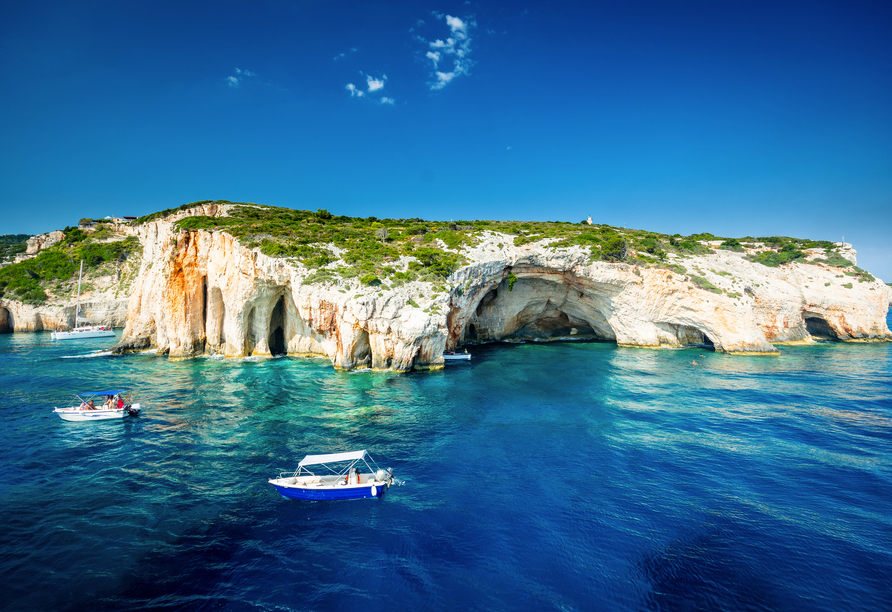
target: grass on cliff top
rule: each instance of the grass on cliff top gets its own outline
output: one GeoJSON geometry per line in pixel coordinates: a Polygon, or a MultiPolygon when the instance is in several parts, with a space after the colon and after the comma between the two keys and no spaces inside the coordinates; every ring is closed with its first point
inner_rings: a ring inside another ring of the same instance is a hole
{"type": "Polygon", "coordinates": [[[133,236],[114,242],[96,242],[104,237],[99,231],[89,234],[77,228],[66,227],[64,231],[65,237],[61,242],[40,252],[34,257],[19,263],[0,268],[0,297],[6,297],[30,304],[41,304],[47,301],[49,284],[55,281],[59,282],[76,281],[80,263],[83,259],[85,275],[96,270],[107,262],[119,262],[126,258],[128,254],[140,251],[139,241],[133,236]]]}
{"type": "MultiPolygon", "coordinates": [[[[459,251],[476,244],[481,233],[488,230],[513,236],[513,245],[519,245],[549,239],[552,248],[579,246],[588,248],[592,260],[621,261],[645,265],[664,265],[669,252],[681,257],[712,252],[706,241],[722,241],[719,248],[737,251],[760,243],[772,249],[750,258],[769,267],[806,259],[802,249],[823,248],[829,257],[821,262],[841,267],[852,265],[835,252],[836,246],[832,242],[784,237],[721,238],[709,233],[674,235],[583,222],[502,221],[484,220],[445,222],[419,219],[386,219],[337,216],[323,209],[311,211],[218,200],[217,203],[234,204],[228,217],[192,216],[179,221],[176,226],[181,229],[226,230],[250,248],[258,247],[269,256],[295,258],[311,269],[318,269],[339,258],[330,246],[341,250],[340,258],[349,266],[341,275],[384,278],[396,274],[391,264],[402,256],[415,257],[413,276],[444,278],[467,261],[459,251]]],[[[139,218],[136,223],[145,222],[213,201],[200,201],[139,218]]]]}

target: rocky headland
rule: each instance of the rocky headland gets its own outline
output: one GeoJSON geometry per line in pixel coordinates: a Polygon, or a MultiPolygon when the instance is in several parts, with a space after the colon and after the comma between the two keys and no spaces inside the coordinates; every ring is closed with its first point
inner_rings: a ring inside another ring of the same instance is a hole
{"type": "MultiPolygon", "coordinates": [[[[710,235],[679,237],[587,224],[468,222],[450,224],[410,220],[349,219],[328,214],[223,202],[204,202],[113,227],[115,239],[135,239],[139,245],[93,280],[88,304],[116,324],[126,324],[117,352],[155,350],[174,359],[214,354],[229,357],[285,354],[327,357],[337,368],[412,369],[441,367],[443,352],[472,342],[589,339],[648,349],[702,346],[738,355],[777,355],[777,345],[813,342],[816,338],[859,342],[892,340],[885,321],[890,298],[890,287],[856,266],[855,251],[848,245],[786,239],[716,239],[710,235]]],[[[20,331],[46,329],[73,322],[73,295],[61,304],[28,304],[11,299],[8,291],[0,300],[0,326],[20,331]]]]}

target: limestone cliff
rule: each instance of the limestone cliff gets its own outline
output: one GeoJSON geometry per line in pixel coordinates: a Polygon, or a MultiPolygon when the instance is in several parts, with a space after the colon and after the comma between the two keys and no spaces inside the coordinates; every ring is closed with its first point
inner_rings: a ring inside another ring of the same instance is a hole
{"type": "MultiPolygon", "coordinates": [[[[417,279],[394,288],[369,287],[354,279],[314,283],[309,270],[296,261],[266,256],[257,248],[248,248],[226,231],[176,230],[176,222],[188,216],[220,217],[229,214],[226,204],[206,204],[133,228],[143,247],[142,265],[132,288],[123,338],[116,351],[155,349],[175,359],[214,353],[229,357],[285,354],[326,356],[336,367],[404,370],[441,366],[443,351],[466,343],[502,340],[584,338],[611,341],[623,346],[649,348],[707,345],[734,354],[774,354],[778,344],[809,342],[816,336],[848,341],[880,341],[892,339],[885,322],[890,289],[878,279],[847,276],[838,267],[817,263],[790,263],[773,269],[746,259],[747,251],[711,250],[665,267],[594,261],[583,246],[551,247],[548,239],[514,247],[511,236],[483,231],[476,245],[463,251],[468,263],[450,275],[445,292],[417,279]]],[[[403,258],[394,265],[408,266],[403,258]]]]}

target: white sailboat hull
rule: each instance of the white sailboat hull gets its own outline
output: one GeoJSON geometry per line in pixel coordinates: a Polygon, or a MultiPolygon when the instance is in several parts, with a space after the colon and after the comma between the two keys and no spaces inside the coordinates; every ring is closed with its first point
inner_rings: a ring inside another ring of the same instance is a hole
{"type": "Polygon", "coordinates": [[[93,326],[89,327],[80,327],[70,331],[56,331],[52,332],[52,340],[72,340],[97,338],[114,337],[115,333],[112,329],[99,326],[93,326]]]}

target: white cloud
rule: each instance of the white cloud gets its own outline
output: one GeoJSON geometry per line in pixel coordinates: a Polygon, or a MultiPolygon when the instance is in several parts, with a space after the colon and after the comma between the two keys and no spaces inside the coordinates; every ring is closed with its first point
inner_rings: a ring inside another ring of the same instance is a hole
{"type": "Polygon", "coordinates": [[[344,52],[340,53],[333,58],[334,62],[345,57],[349,54],[355,53],[357,50],[357,48],[350,48],[349,52],[344,52]]]}
{"type": "MultiPolygon", "coordinates": [[[[387,75],[383,75],[380,79],[369,75],[365,75],[367,84],[367,90],[365,91],[351,83],[347,84],[346,88],[352,97],[363,97],[369,94],[373,94],[382,90],[385,86],[387,79],[387,75]]],[[[378,100],[382,104],[394,104],[393,98],[384,96],[378,100]]]]}
{"type": "Polygon", "coordinates": [[[458,18],[447,15],[446,18],[447,23],[450,27],[454,33],[457,32],[461,32],[465,36],[467,36],[467,24],[458,18]]]}
{"type": "Polygon", "coordinates": [[[250,70],[245,70],[235,67],[234,69],[237,76],[228,76],[225,80],[229,87],[234,88],[240,87],[239,86],[244,77],[253,77],[258,75],[250,70]]]}
{"type": "Polygon", "coordinates": [[[428,41],[420,37],[415,38],[428,46],[430,50],[426,52],[425,57],[431,61],[431,75],[432,81],[428,83],[431,90],[441,90],[457,76],[468,74],[473,64],[467,57],[471,51],[469,30],[477,25],[473,20],[463,20],[455,16],[433,13],[439,19],[445,19],[446,23],[450,29],[451,36],[444,40],[440,39],[428,41]],[[451,59],[452,63],[451,70],[440,69],[440,61],[447,62],[451,59]]]}
{"type": "Polygon", "coordinates": [[[383,88],[387,78],[385,74],[382,79],[376,79],[371,76],[367,76],[368,91],[371,92],[377,91],[383,88]]]}

